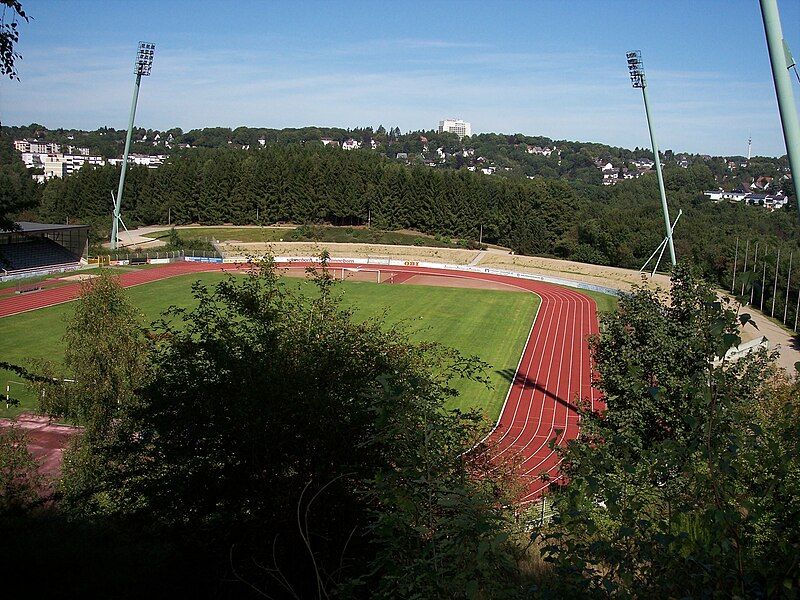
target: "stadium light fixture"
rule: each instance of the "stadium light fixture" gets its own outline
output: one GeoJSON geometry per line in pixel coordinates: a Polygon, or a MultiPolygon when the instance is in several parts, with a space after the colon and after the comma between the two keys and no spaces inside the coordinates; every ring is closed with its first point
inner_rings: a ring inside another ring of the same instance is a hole
{"type": "Polygon", "coordinates": [[[154,43],[140,42],[139,44],[134,74],[142,76],[149,76],[152,67],[155,47],[154,43]]]}
{"type": "Polygon", "coordinates": [[[155,47],[154,43],[139,41],[134,69],[136,78],[123,156],[119,184],[117,194],[114,200],[114,212],[112,221],[111,248],[116,250],[119,240],[119,225],[125,226],[121,216],[121,206],[130,147],[140,85],[142,77],[150,75],[153,62],[155,47]]]}
{"type": "MultiPolygon", "coordinates": [[[[658,147],[654,134],[647,93],[647,84],[640,50],[626,52],[627,63],[632,86],[642,90],[645,109],[652,149],[654,157],[654,164],[656,172],[664,217],[666,236],[662,244],[656,251],[661,250],[662,246],[669,248],[672,266],[676,265],[676,258],[672,234],[674,226],[671,222],[667,203],[658,147]]],[[[646,262],[642,270],[647,266],[646,262]]]]}

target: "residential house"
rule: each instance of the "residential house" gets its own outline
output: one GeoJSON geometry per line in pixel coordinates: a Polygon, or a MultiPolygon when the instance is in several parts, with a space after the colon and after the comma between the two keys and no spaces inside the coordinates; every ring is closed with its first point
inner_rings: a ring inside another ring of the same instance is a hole
{"type": "Polygon", "coordinates": [[[361,148],[361,143],[354,139],[350,138],[343,142],[342,147],[345,150],[355,150],[361,148]]]}

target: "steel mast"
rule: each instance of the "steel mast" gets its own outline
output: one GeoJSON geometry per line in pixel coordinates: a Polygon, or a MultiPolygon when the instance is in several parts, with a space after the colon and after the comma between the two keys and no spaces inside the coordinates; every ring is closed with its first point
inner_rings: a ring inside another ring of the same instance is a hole
{"type": "Polygon", "coordinates": [[[634,88],[640,88],[642,92],[654,159],[665,224],[666,240],[669,249],[671,262],[673,266],[677,263],[672,234],[673,230],[668,208],[658,147],[654,134],[647,92],[647,85],[640,50],[626,52],[627,60],[631,81],[634,88]]]}
{"type": "Polygon", "coordinates": [[[146,42],[139,42],[134,72],[136,76],[128,126],[118,189],[114,204],[114,210],[112,222],[111,241],[111,249],[117,249],[119,234],[119,225],[122,221],[121,216],[121,206],[130,147],[140,85],[142,76],[150,76],[153,60],[155,44],[146,42]]]}

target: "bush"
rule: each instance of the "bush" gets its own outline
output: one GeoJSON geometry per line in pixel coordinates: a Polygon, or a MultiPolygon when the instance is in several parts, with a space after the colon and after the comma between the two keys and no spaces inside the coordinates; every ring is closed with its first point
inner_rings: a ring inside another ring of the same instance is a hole
{"type": "Polygon", "coordinates": [[[38,498],[38,491],[42,481],[38,471],[39,463],[28,450],[29,439],[25,431],[13,422],[10,427],[0,428],[0,514],[4,513],[24,510],[30,507],[38,498]]]}

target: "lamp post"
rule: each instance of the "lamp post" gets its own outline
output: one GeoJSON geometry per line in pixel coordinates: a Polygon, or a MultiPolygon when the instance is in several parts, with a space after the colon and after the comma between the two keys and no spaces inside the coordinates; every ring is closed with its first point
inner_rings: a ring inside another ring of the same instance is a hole
{"type": "Polygon", "coordinates": [[[666,238],[672,265],[676,265],[676,257],[673,243],[672,232],[673,231],[667,203],[658,147],[654,134],[648,100],[646,80],[641,57],[641,52],[637,50],[626,52],[627,60],[631,81],[634,88],[640,88],[642,92],[654,159],[665,224],[666,238]]]}
{"type": "Polygon", "coordinates": [[[136,76],[133,96],[122,162],[119,184],[114,206],[111,237],[111,249],[117,249],[119,233],[118,227],[121,220],[121,206],[129,153],[140,85],[142,76],[149,76],[151,71],[154,56],[155,44],[146,42],[139,42],[134,71],[136,76]]]}

